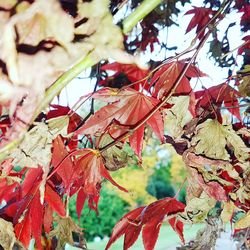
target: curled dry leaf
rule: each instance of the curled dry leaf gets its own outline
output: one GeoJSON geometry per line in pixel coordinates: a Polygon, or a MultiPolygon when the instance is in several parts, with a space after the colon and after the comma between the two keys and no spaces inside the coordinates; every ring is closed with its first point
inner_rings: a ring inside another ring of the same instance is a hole
{"type": "MultiPolygon", "coordinates": [[[[53,68],[48,64],[44,64],[45,68],[41,66],[42,56],[38,57],[35,55],[28,56],[17,52],[16,47],[16,33],[18,36],[18,44],[27,44],[33,46],[37,46],[43,39],[53,39],[66,48],[69,42],[73,40],[74,34],[73,35],[74,25],[73,19],[62,10],[58,1],[54,0],[47,2],[37,0],[24,11],[13,15],[5,26],[3,32],[2,45],[3,59],[6,63],[9,77],[15,85],[27,85],[32,86],[36,81],[31,81],[30,76],[34,76],[29,72],[41,73],[45,79],[46,74],[49,69],[53,74],[53,68]],[[31,70],[30,67],[36,68],[40,66],[43,70],[31,70]],[[25,58],[29,58],[29,67],[26,66],[25,58]],[[37,59],[40,63],[31,63],[30,60],[37,59]],[[24,74],[24,71],[28,69],[29,70],[28,74],[24,74]]],[[[41,80],[40,78],[36,76],[36,80],[41,80]]],[[[45,53],[43,52],[39,52],[40,55],[45,53]]],[[[40,87],[44,85],[43,83],[40,87]]]]}
{"type": "Polygon", "coordinates": [[[188,221],[195,223],[199,223],[204,222],[204,220],[206,217],[210,209],[214,207],[216,203],[216,200],[210,197],[204,192],[203,191],[199,197],[194,197],[188,201],[186,208],[185,206],[185,210],[181,215],[181,217],[188,221]]]}
{"type": "Polygon", "coordinates": [[[58,223],[56,227],[49,233],[49,237],[51,238],[56,237],[57,239],[57,245],[56,249],[59,250],[64,249],[65,244],[68,243],[74,245],[74,242],[72,233],[74,232],[80,234],[82,234],[82,229],[76,225],[70,217],[60,218],[62,217],[56,217],[55,221],[58,223]]]}
{"type": "Polygon", "coordinates": [[[172,97],[169,102],[169,103],[175,105],[169,109],[166,110],[166,117],[164,123],[164,125],[166,129],[168,134],[172,136],[173,138],[177,138],[181,136],[183,133],[183,128],[192,118],[192,116],[188,110],[189,109],[190,97],[188,96],[180,96],[176,97],[172,97]]]}
{"type": "Polygon", "coordinates": [[[234,226],[235,226],[236,229],[241,229],[250,227],[250,212],[247,213],[247,214],[236,222],[234,226]]]}
{"type": "Polygon", "coordinates": [[[12,24],[16,27],[19,38],[19,44],[28,44],[33,46],[37,46],[42,40],[51,39],[52,37],[60,44],[66,47],[68,43],[72,41],[74,37],[74,20],[70,16],[65,14],[61,7],[59,2],[55,0],[47,1],[40,0],[36,0],[25,12],[22,12],[17,15],[15,15],[13,19],[11,19],[12,24]],[[57,24],[60,23],[60,25],[57,24]]]}
{"type": "Polygon", "coordinates": [[[250,70],[250,65],[245,65],[244,70],[238,72],[238,74],[242,74],[243,76],[239,86],[238,86],[240,94],[245,97],[250,96],[250,78],[248,74],[247,76],[248,73],[249,75],[250,70]],[[245,74],[247,75],[246,76],[243,75],[245,74]]]}
{"type": "Polygon", "coordinates": [[[217,120],[208,119],[203,123],[197,126],[196,131],[196,135],[192,139],[191,144],[194,146],[196,154],[203,154],[209,158],[225,160],[229,160],[230,156],[226,148],[227,147],[231,149],[236,157],[240,161],[244,161],[248,159],[250,150],[244,143],[242,139],[237,134],[233,129],[231,125],[222,126],[217,120]]]}
{"type": "Polygon", "coordinates": [[[5,250],[12,250],[14,245],[16,241],[16,239],[13,226],[12,223],[5,220],[1,218],[0,219],[0,244],[3,248],[5,250]]]}
{"type": "Polygon", "coordinates": [[[222,166],[228,166],[227,162],[221,161],[214,161],[201,157],[203,156],[198,156],[193,153],[186,151],[183,155],[183,159],[187,167],[190,177],[192,181],[197,183],[209,196],[217,200],[222,201],[228,201],[228,196],[224,187],[233,185],[232,183],[224,179],[217,175],[217,167],[218,169],[222,166]],[[213,166],[215,166],[215,170],[213,173],[213,166]]]}
{"type": "Polygon", "coordinates": [[[15,6],[17,2],[17,0],[2,0],[0,4],[0,7],[4,9],[8,10],[15,6]]]}
{"type": "MultiPolygon", "coordinates": [[[[105,167],[109,170],[114,171],[124,167],[128,165],[131,158],[128,154],[124,149],[124,143],[122,143],[120,142],[108,149],[103,152],[102,151],[102,155],[104,160],[105,167]]],[[[101,148],[113,141],[112,137],[108,134],[105,134],[101,136],[98,141],[98,146],[101,148]]]]}
{"type": "Polygon", "coordinates": [[[39,165],[44,167],[49,166],[51,159],[51,152],[52,142],[56,137],[59,134],[65,135],[67,132],[68,118],[64,116],[55,118],[48,121],[48,125],[44,123],[40,122],[41,123],[35,123],[35,126],[27,133],[26,133],[24,138],[20,145],[16,149],[15,148],[9,156],[14,159],[13,164],[18,165],[22,167],[38,167],[39,165]]]}
{"type": "Polygon", "coordinates": [[[232,218],[235,207],[232,201],[227,201],[229,202],[223,202],[223,209],[220,216],[222,220],[224,223],[228,223],[231,219],[232,218]]]}
{"type": "Polygon", "coordinates": [[[79,0],[78,5],[79,15],[81,19],[85,18],[88,20],[77,27],[75,33],[81,35],[87,35],[86,39],[84,39],[84,43],[89,44],[92,49],[92,55],[95,61],[96,60],[112,58],[119,62],[126,63],[136,63],[136,59],[132,56],[127,53],[123,51],[123,35],[119,27],[113,23],[113,18],[109,10],[109,0],[98,1],[100,0],[92,0],[94,1],[81,3],[79,0]]]}

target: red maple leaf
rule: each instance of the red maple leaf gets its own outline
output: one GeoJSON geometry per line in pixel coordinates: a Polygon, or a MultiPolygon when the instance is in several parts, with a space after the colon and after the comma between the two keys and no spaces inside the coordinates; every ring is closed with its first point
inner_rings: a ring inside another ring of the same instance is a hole
{"type": "Polygon", "coordinates": [[[9,117],[5,117],[7,118],[0,119],[0,127],[1,133],[0,137],[4,137],[5,134],[8,129],[9,129],[11,125],[11,121],[10,121],[9,117]]]}
{"type": "Polygon", "coordinates": [[[144,85],[144,82],[147,87],[148,85],[145,78],[149,75],[149,70],[139,68],[137,65],[133,64],[122,64],[117,62],[113,62],[115,63],[106,64],[101,67],[101,70],[108,70],[113,71],[116,73],[115,74],[110,76],[99,82],[100,85],[106,86],[110,86],[110,82],[122,73],[126,75],[126,76],[129,81],[124,83],[124,85],[127,85],[131,83],[137,83],[131,86],[137,90],[139,90],[140,86],[144,85]]]}
{"type": "Polygon", "coordinates": [[[244,53],[245,51],[245,54],[247,50],[250,50],[250,35],[247,36],[245,36],[245,37],[241,39],[245,42],[244,43],[238,50],[238,54],[240,54],[240,55],[244,53]]]}
{"type": "Polygon", "coordinates": [[[77,209],[78,215],[80,218],[81,211],[84,205],[86,199],[89,199],[89,207],[96,210],[99,197],[99,193],[101,186],[102,178],[106,179],[121,190],[127,192],[127,190],[115,182],[110,175],[108,171],[105,167],[101,156],[98,150],[88,149],[90,148],[85,148],[74,152],[71,155],[76,157],[74,163],[76,167],[74,171],[77,177],[74,181],[73,185],[76,191],[78,191],[77,204],[77,209]]]}
{"type": "Polygon", "coordinates": [[[61,177],[63,184],[64,189],[65,187],[66,193],[69,193],[72,181],[75,176],[74,168],[74,164],[70,157],[68,157],[69,153],[66,148],[64,144],[62,136],[58,136],[53,140],[53,144],[52,157],[51,163],[54,168],[54,172],[56,169],[56,173],[61,177]]]}
{"type": "MultiPolygon", "coordinates": [[[[67,115],[69,117],[69,121],[67,129],[67,132],[68,134],[74,132],[78,126],[82,121],[82,118],[75,112],[67,106],[63,106],[55,104],[51,104],[50,106],[52,109],[47,113],[46,118],[49,119],[67,115]]],[[[74,136],[69,139],[67,143],[67,144],[70,149],[74,149],[77,148],[78,143],[77,136],[74,136]]]]}
{"type": "Polygon", "coordinates": [[[140,48],[141,51],[146,51],[147,48],[150,47],[150,51],[152,52],[154,51],[154,47],[156,43],[160,44],[160,42],[158,38],[159,31],[158,28],[155,27],[154,22],[157,22],[157,20],[159,17],[158,13],[155,13],[151,12],[147,17],[143,19],[140,23],[142,31],[139,37],[138,35],[133,41],[130,41],[131,37],[130,36],[125,37],[126,39],[126,43],[127,43],[129,47],[135,47],[140,48]]]}
{"type": "Polygon", "coordinates": [[[214,11],[209,8],[201,7],[197,7],[193,6],[193,9],[190,10],[185,13],[185,15],[194,14],[186,30],[186,33],[190,32],[190,31],[196,27],[196,34],[197,34],[199,39],[200,39],[204,36],[205,32],[205,31],[204,27],[210,22],[214,15],[215,15],[216,11],[214,11]]]}
{"type": "MultiPolygon", "coordinates": [[[[159,102],[156,98],[151,97],[130,88],[125,88],[118,91],[113,89],[104,88],[94,94],[93,97],[106,102],[110,102],[111,103],[103,107],[92,115],[83,126],[76,131],[77,134],[84,134],[93,135],[105,131],[107,127],[114,122],[119,125],[117,126],[121,125],[120,128],[121,133],[124,132],[124,128],[131,129],[136,126],[139,122],[155,108],[159,102]]],[[[164,141],[164,137],[163,132],[164,129],[162,115],[158,110],[146,123],[150,126],[161,141],[164,141]]],[[[140,158],[141,155],[142,145],[143,141],[144,129],[145,125],[143,123],[129,138],[131,146],[135,152],[140,158]]]]}
{"type": "Polygon", "coordinates": [[[183,242],[184,242],[183,231],[183,223],[177,219],[176,215],[180,212],[184,212],[185,205],[173,198],[165,198],[152,203],[145,207],[140,207],[130,212],[120,219],[120,220],[115,226],[112,233],[109,241],[106,246],[105,250],[108,250],[113,243],[120,237],[124,234],[124,244],[123,249],[126,250],[134,244],[138,237],[141,231],[145,250],[153,250],[155,246],[159,233],[161,225],[166,216],[172,216],[168,220],[173,229],[177,232],[183,242]]]}
{"type": "MultiPolygon", "coordinates": [[[[6,207],[9,216],[13,217],[13,221],[16,237],[27,247],[33,235],[34,239],[35,238],[38,249],[42,249],[41,240],[42,230],[42,226],[44,223],[45,207],[51,207],[51,213],[56,212],[61,216],[65,216],[65,210],[64,205],[61,198],[51,185],[46,184],[45,188],[44,197],[44,203],[41,203],[41,195],[39,190],[42,180],[43,172],[41,168],[37,168],[35,169],[30,169],[26,175],[23,183],[21,187],[21,195],[17,201],[9,206],[6,207]]],[[[48,217],[48,212],[46,214],[48,217]]]]}
{"type": "Polygon", "coordinates": [[[238,11],[244,14],[241,17],[240,25],[242,26],[242,31],[246,32],[248,31],[250,27],[249,28],[250,24],[250,5],[248,4],[244,4],[240,10],[238,11]]]}
{"type": "Polygon", "coordinates": [[[228,110],[228,111],[236,117],[241,121],[241,117],[239,109],[238,97],[240,97],[240,96],[239,92],[226,83],[224,83],[219,85],[211,87],[207,89],[195,92],[195,96],[198,101],[196,105],[196,109],[199,111],[200,107],[201,108],[208,110],[216,111],[216,115],[220,118],[220,112],[217,112],[217,108],[220,108],[223,103],[228,110]]]}
{"type": "MultiPolygon", "coordinates": [[[[184,68],[187,63],[186,61],[182,60],[180,61],[175,61],[168,63],[164,65],[158,70],[156,71],[151,80],[151,86],[155,86],[152,94],[153,97],[161,98],[172,89],[177,80],[184,68]]],[[[182,78],[178,86],[175,91],[175,93],[180,94],[189,94],[193,91],[190,85],[189,79],[195,77],[199,77],[206,76],[206,74],[205,74],[198,69],[195,65],[190,65],[187,70],[185,74],[182,78]]]]}

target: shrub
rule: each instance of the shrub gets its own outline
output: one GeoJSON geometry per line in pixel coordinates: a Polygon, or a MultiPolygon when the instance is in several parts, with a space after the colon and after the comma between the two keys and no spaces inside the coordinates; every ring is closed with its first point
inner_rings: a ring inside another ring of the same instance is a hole
{"type": "MultiPolygon", "coordinates": [[[[104,185],[101,192],[101,197],[99,203],[98,210],[97,214],[95,211],[89,209],[86,204],[83,210],[80,220],[80,225],[84,230],[84,235],[87,241],[92,241],[95,237],[99,236],[100,238],[104,238],[105,236],[109,236],[115,223],[128,211],[128,205],[125,201],[115,195],[114,191],[109,189],[104,185]]],[[[78,218],[76,213],[75,208],[76,197],[73,197],[70,202],[70,207],[69,205],[70,212],[71,217],[72,215],[73,220],[77,222],[78,218]]]]}

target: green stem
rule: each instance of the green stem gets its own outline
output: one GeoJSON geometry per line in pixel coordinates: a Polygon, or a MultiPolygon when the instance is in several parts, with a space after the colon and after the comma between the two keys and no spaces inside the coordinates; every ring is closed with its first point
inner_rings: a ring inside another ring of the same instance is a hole
{"type": "Polygon", "coordinates": [[[51,103],[55,96],[59,95],[62,89],[71,81],[84,70],[92,66],[96,63],[89,57],[91,56],[87,56],[59,77],[50,88],[48,88],[47,92],[46,90],[45,97],[42,101],[37,108],[35,115],[34,113],[34,118],[36,118],[39,113],[51,103]]]}
{"type": "MultiPolygon", "coordinates": [[[[89,55],[77,63],[71,68],[57,79],[46,92],[44,98],[41,103],[39,103],[37,107],[31,122],[32,123],[42,110],[48,106],[54,98],[54,97],[58,95],[66,85],[84,70],[98,63],[92,59],[89,55]]],[[[136,10],[127,17],[123,22],[123,33],[125,34],[129,32],[134,26],[148,14],[162,1],[160,0],[144,0],[136,9],[136,10]]],[[[11,150],[19,145],[24,137],[25,131],[20,136],[20,138],[9,143],[0,149],[0,164],[5,157],[9,154],[11,150]]]]}
{"type": "Polygon", "coordinates": [[[135,27],[138,22],[140,21],[154,9],[163,1],[161,0],[144,0],[135,10],[135,11],[128,16],[123,22],[123,33],[126,34],[131,31],[133,27],[135,27]]]}

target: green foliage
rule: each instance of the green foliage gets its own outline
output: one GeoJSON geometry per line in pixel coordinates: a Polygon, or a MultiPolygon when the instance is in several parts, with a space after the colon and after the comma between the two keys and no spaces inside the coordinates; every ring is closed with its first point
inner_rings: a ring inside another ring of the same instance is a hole
{"type": "Polygon", "coordinates": [[[185,204],[186,204],[186,188],[183,187],[179,193],[178,198],[179,201],[185,204]]]}
{"type": "MultiPolygon", "coordinates": [[[[94,239],[94,237],[98,236],[102,238],[105,236],[109,236],[115,224],[128,210],[128,205],[125,201],[118,197],[116,195],[113,191],[103,186],[101,193],[101,197],[99,202],[98,213],[94,211],[89,209],[86,204],[82,212],[82,216],[81,216],[79,225],[84,229],[84,236],[88,242],[94,239]]],[[[76,213],[75,208],[76,197],[73,197],[70,202],[69,207],[69,211],[74,221],[78,222],[78,218],[76,213]]]]}
{"type": "Polygon", "coordinates": [[[175,193],[174,189],[171,184],[170,166],[168,165],[163,165],[165,166],[159,165],[161,166],[156,166],[154,172],[149,178],[148,184],[146,189],[148,193],[157,198],[158,199],[160,199],[166,197],[172,197],[176,194],[175,193]]]}

